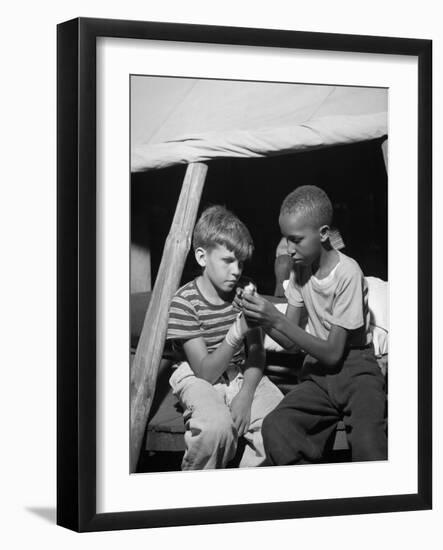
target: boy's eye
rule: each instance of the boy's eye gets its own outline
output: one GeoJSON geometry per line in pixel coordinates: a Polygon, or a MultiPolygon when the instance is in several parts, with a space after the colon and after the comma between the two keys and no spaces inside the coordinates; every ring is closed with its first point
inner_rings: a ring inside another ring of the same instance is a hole
{"type": "Polygon", "coordinates": [[[302,238],[289,237],[288,236],[287,241],[295,244],[299,244],[302,240],[302,238]]]}
{"type": "MultiPolygon", "coordinates": [[[[237,261],[236,258],[228,257],[227,258],[223,258],[223,261],[228,264],[232,264],[233,262],[237,261]]],[[[243,267],[243,263],[242,261],[238,261],[238,265],[241,270],[243,267]]]]}

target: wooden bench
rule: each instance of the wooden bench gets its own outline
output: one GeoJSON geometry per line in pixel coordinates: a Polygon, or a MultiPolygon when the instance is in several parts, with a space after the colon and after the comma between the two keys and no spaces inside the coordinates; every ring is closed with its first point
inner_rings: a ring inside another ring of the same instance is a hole
{"type": "MultiPolygon", "coordinates": [[[[150,420],[148,425],[146,437],[145,450],[149,452],[181,452],[185,450],[183,434],[185,430],[182,414],[182,410],[175,396],[169,390],[166,394],[160,406],[150,420]]],[[[344,451],[349,449],[346,436],[344,423],[340,422],[338,426],[333,448],[334,451],[344,451]]]]}
{"type": "MultiPolygon", "coordinates": [[[[157,390],[146,433],[145,450],[148,454],[161,453],[183,453],[185,449],[184,440],[185,429],[182,414],[183,412],[177,399],[173,394],[168,384],[168,379],[171,372],[172,361],[165,360],[160,368],[157,390]]],[[[296,375],[297,368],[292,365],[291,370],[288,364],[295,361],[301,362],[302,359],[283,353],[268,352],[267,363],[265,374],[279,387],[284,394],[294,388],[297,382],[296,375]]],[[[330,457],[331,461],[345,459],[349,449],[344,424],[340,422],[338,426],[330,457]]]]}

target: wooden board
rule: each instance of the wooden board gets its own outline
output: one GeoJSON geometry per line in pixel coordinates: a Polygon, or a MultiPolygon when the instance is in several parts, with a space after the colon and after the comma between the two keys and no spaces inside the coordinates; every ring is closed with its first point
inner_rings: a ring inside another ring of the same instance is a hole
{"type": "Polygon", "coordinates": [[[166,395],[157,411],[149,422],[147,430],[145,447],[147,451],[169,451],[173,452],[180,451],[184,451],[185,447],[183,437],[185,430],[181,409],[175,397],[170,390],[166,395]]]}
{"type": "MultiPolygon", "coordinates": [[[[160,452],[166,451],[171,452],[181,451],[185,450],[184,439],[185,428],[181,409],[176,398],[170,390],[166,395],[156,413],[149,421],[147,430],[145,450],[160,452]]],[[[344,424],[343,422],[339,422],[333,448],[334,451],[340,451],[349,449],[344,424]]]]}

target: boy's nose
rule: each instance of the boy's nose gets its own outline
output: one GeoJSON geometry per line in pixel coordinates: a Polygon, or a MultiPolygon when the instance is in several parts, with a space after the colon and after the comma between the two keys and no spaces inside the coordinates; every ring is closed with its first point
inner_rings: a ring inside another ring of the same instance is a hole
{"type": "Polygon", "coordinates": [[[241,269],[240,271],[240,266],[238,262],[233,262],[232,265],[232,274],[236,276],[240,275],[241,269]]]}

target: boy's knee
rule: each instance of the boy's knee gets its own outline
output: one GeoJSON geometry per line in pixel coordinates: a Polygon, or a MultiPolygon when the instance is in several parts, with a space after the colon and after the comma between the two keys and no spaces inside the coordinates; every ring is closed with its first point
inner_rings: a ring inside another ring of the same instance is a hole
{"type": "Polygon", "coordinates": [[[230,414],[221,414],[219,415],[215,415],[207,419],[202,430],[202,436],[207,444],[212,447],[229,444],[236,439],[236,429],[234,425],[230,414]]]}
{"type": "Polygon", "coordinates": [[[284,410],[276,409],[267,416],[263,421],[262,432],[263,442],[268,463],[271,465],[280,465],[300,463],[306,462],[306,456],[319,454],[313,450],[312,445],[306,438],[302,436],[293,418],[289,418],[284,410]]]}
{"type": "Polygon", "coordinates": [[[281,423],[279,417],[279,411],[276,409],[268,414],[263,420],[261,432],[262,432],[262,436],[265,447],[272,447],[274,441],[276,437],[280,440],[279,435],[280,427],[281,423]]]}
{"type": "Polygon", "coordinates": [[[354,425],[349,436],[352,453],[352,457],[353,461],[387,460],[387,439],[385,422],[381,421],[380,422],[362,423],[358,423],[354,425]]]}

